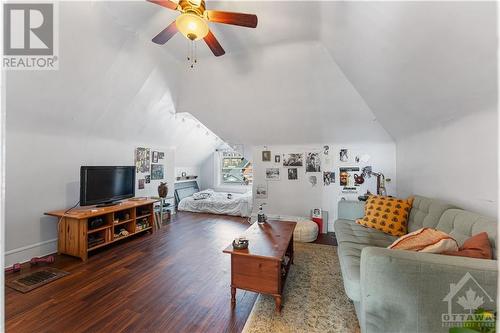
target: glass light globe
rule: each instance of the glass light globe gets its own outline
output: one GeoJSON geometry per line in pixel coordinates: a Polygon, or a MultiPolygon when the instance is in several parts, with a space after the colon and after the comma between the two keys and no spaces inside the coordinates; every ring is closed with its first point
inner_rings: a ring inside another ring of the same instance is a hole
{"type": "Polygon", "coordinates": [[[207,22],[201,17],[195,14],[189,13],[183,13],[177,17],[176,22],[177,29],[187,38],[194,41],[204,38],[208,34],[209,30],[207,22]]]}

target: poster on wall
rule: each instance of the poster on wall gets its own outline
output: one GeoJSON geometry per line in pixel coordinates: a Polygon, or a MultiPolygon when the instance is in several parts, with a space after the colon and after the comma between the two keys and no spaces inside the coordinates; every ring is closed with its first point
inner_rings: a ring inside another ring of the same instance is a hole
{"type": "Polygon", "coordinates": [[[139,179],[138,182],[138,189],[144,189],[145,187],[145,179],[139,179]]]}
{"type": "Polygon", "coordinates": [[[308,180],[309,182],[313,187],[317,185],[317,177],[314,175],[312,175],[308,177],[308,180]]]}
{"type": "Polygon", "coordinates": [[[289,166],[298,167],[302,167],[303,165],[303,154],[301,153],[291,153],[287,154],[283,154],[283,166],[287,167],[289,166]]]}
{"type": "Polygon", "coordinates": [[[275,181],[280,180],[280,169],[278,168],[266,168],[266,180],[275,181]]]}
{"type": "Polygon", "coordinates": [[[268,195],[268,193],[267,184],[258,184],[256,188],[256,199],[267,199],[268,195]]]}
{"type": "Polygon", "coordinates": [[[323,174],[323,181],[325,186],[329,186],[330,184],[335,183],[335,172],[328,171],[324,171],[323,174]]]}
{"type": "Polygon", "coordinates": [[[151,176],[150,175],[146,175],[145,178],[145,183],[148,184],[149,184],[151,180],[151,176]]]}
{"type": "Polygon", "coordinates": [[[160,159],[164,159],[165,153],[163,152],[159,152],[158,155],[159,160],[160,159]]]}
{"type": "Polygon", "coordinates": [[[298,178],[298,169],[296,168],[289,168],[288,171],[288,180],[297,180],[298,178]]]}
{"type": "Polygon", "coordinates": [[[139,173],[145,173],[150,171],[150,148],[145,148],[139,147],[135,149],[135,160],[136,172],[139,173]]]}
{"type": "Polygon", "coordinates": [[[158,163],[159,156],[159,152],[155,151],[153,151],[152,154],[152,163],[158,163]]]}
{"type": "Polygon", "coordinates": [[[321,159],[320,158],[319,153],[316,152],[314,153],[311,152],[306,154],[306,172],[320,172],[321,170],[321,166],[320,168],[321,163],[321,159]]]}
{"type": "Polygon", "coordinates": [[[274,161],[276,164],[280,164],[281,162],[281,156],[282,155],[278,154],[274,156],[274,161]]]}
{"type": "Polygon", "coordinates": [[[339,156],[339,160],[342,162],[348,162],[349,158],[349,154],[348,149],[340,149],[339,156]]]}
{"type": "Polygon", "coordinates": [[[164,166],[161,164],[152,164],[151,167],[151,180],[160,180],[164,179],[164,166]]]}
{"type": "Polygon", "coordinates": [[[310,217],[315,218],[321,219],[322,217],[322,209],[320,208],[316,208],[312,209],[312,216],[310,217]]]}
{"type": "Polygon", "coordinates": [[[342,167],[340,168],[339,169],[339,182],[340,186],[349,187],[353,187],[358,186],[360,185],[356,183],[355,179],[358,175],[359,171],[359,167],[342,167]]]}
{"type": "Polygon", "coordinates": [[[265,150],[267,151],[262,151],[262,161],[266,162],[270,162],[271,160],[271,151],[265,150]]]}

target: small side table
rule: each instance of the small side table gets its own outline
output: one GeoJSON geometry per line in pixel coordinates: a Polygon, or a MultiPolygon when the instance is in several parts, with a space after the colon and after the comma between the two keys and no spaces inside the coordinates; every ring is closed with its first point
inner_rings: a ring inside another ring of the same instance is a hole
{"type": "Polygon", "coordinates": [[[175,205],[173,204],[174,200],[174,196],[170,196],[163,198],[159,198],[159,207],[154,207],[159,209],[159,219],[160,221],[158,226],[159,228],[163,224],[163,220],[164,214],[166,210],[170,210],[170,214],[175,214],[175,205]]]}

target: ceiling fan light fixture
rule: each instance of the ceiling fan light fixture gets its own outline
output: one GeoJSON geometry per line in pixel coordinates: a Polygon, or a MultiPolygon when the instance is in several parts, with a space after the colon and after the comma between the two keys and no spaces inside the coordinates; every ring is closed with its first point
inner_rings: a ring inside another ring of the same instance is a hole
{"type": "Polygon", "coordinates": [[[209,33],[209,28],[207,22],[201,17],[195,14],[191,13],[183,13],[177,17],[176,22],[177,29],[187,38],[193,41],[202,39],[209,33]]]}

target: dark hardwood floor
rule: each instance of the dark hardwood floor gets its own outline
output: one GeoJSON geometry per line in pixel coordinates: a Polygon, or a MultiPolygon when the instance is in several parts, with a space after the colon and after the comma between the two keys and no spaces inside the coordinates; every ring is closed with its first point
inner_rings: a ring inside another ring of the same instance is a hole
{"type": "MultiPolygon", "coordinates": [[[[91,256],[86,263],[68,256],[56,256],[56,262],[50,266],[69,271],[70,275],[25,294],[6,288],[6,332],[210,332],[237,332],[241,331],[256,299],[256,293],[237,290],[237,307],[232,311],[230,304],[230,256],[221,252],[236,236],[248,228],[245,218],[189,213],[178,213],[172,222],[161,229],[153,235],[139,235],[135,238],[103,249],[91,256]]],[[[328,244],[336,243],[332,233],[319,236],[317,243],[328,244]]],[[[15,277],[21,273],[7,273],[6,280],[15,277]]],[[[23,272],[31,271],[29,265],[23,265],[23,272]]]]}

